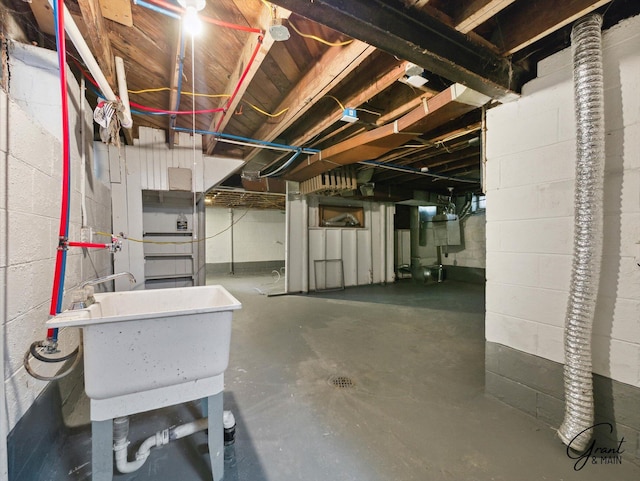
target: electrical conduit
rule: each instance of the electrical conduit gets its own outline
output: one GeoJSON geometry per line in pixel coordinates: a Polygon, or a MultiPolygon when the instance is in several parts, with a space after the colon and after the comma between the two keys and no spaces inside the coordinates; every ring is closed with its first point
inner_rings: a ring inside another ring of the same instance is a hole
{"type": "Polygon", "coordinates": [[[594,424],[594,413],[591,344],[591,334],[599,282],[602,251],[603,223],[604,131],[603,79],[601,37],[602,16],[591,15],[575,23],[571,33],[574,71],[574,93],[577,130],[577,152],[574,203],[574,253],[569,298],[565,323],[564,346],[565,362],[564,373],[565,413],[564,420],[557,434],[566,445],[578,451],[585,450],[591,437],[590,427],[594,424]]]}

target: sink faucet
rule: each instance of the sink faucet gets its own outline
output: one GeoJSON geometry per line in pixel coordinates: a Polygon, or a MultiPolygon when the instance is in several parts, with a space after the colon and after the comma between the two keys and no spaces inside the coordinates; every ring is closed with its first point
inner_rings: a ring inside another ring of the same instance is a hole
{"type": "Polygon", "coordinates": [[[83,288],[87,286],[94,286],[98,284],[105,283],[113,280],[119,277],[125,276],[129,276],[130,282],[131,284],[135,284],[136,280],[134,276],[129,272],[124,271],[124,272],[117,273],[110,275],[86,281],[80,284],[79,288],[83,288]]]}
{"type": "Polygon", "coordinates": [[[95,302],[94,295],[94,285],[105,283],[113,280],[119,277],[128,276],[131,284],[135,284],[136,280],[134,276],[129,272],[121,272],[106,276],[85,281],[79,285],[79,287],[73,291],[73,293],[70,310],[86,308],[95,302]]]}

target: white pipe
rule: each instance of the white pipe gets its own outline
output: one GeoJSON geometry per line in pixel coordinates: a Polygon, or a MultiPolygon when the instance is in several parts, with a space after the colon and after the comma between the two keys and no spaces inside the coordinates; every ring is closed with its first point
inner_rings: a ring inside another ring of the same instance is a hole
{"type": "MultiPolygon", "coordinates": [[[[119,472],[125,474],[134,472],[141,468],[149,457],[151,449],[155,447],[160,447],[167,444],[172,441],[188,436],[208,428],[208,418],[202,418],[189,423],[160,431],[144,440],[136,453],[134,461],[129,462],[127,459],[128,455],[127,448],[129,444],[128,438],[129,424],[128,416],[114,419],[114,454],[116,462],[116,466],[119,472]]],[[[234,425],[233,415],[229,412],[234,425]]],[[[229,418],[225,411],[225,419],[229,418]]]]}
{"type": "Polygon", "coordinates": [[[81,176],[80,190],[81,198],[81,226],[86,228],[87,224],[86,191],[86,164],[85,141],[86,120],[85,117],[85,95],[86,91],[85,78],[81,77],[80,104],[80,114],[81,136],[81,170],[80,168],[81,176]]]}
{"type": "MultiPolygon", "coordinates": [[[[79,53],[91,74],[96,81],[106,100],[115,101],[116,97],[107,80],[90,50],[66,6],[64,6],[64,22],[66,31],[79,53]]],[[[53,2],[56,0],[49,0],[49,4],[54,7],[53,2]]]]}
{"type": "Polygon", "coordinates": [[[115,66],[118,85],[119,95],[124,108],[122,127],[127,129],[132,127],[132,121],[130,107],[126,77],[124,66],[124,62],[121,57],[115,56],[115,66]]]}
{"type": "Polygon", "coordinates": [[[169,440],[171,441],[185,437],[208,428],[208,418],[202,418],[195,421],[178,426],[169,430],[169,440]]]}

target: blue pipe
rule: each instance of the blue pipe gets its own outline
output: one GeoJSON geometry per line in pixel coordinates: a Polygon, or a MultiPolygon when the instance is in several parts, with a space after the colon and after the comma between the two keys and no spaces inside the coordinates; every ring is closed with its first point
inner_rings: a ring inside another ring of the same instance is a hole
{"type": "MultiPolygon", "coordinates": [[[[299,150],[303,153],[317,153],[321,151],[317,149],[305,148],[265,141],[218,132],[196,129],[195,133],[206,135],[210,135],[224,139],[244,141],[260,145],[275,147],[295,151],[299,150]]],[[[193,133],[194,129],[189,129],[178,127],[174,127],[174,130],[184,132],[193,133]]]]}
{"type": "Polygon", "coordinates": [[[182,17],[178,14],[170,11],[149,3],[142,0],[134,0],[134,4],[162,14],[170,17],[175,19],[179,19],[182,17]]]}
{"type": "Polygon", "coordinates": [[[165,112],[158,112],[144,111],[135,109],[131,108],[133,109],[130,109],[133,114],[140,115],[173,115],[165,112]]]}

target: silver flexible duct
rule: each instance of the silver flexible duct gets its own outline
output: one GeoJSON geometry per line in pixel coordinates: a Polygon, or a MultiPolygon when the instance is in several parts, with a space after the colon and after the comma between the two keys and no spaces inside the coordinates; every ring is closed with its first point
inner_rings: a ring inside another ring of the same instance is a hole
{"type": "Polygon", "coordinates": [[[575,190],[574,249],[570,291],[565,323],[564,346],[565,362],[564,373],[565,419],[557,432],[564,444],[578,451],[585,450],[591,437],[590,427],[594,424],[593,390],[591,350],[591,334],[599,282],[602,251],[603,223],[602,207],[604,166],[604,121],[601,35],[602,17],[598,15],[590,15],[577,22],[571,32],[574,73],[574,93],[577,130],[577,152],[575,190]]]}

